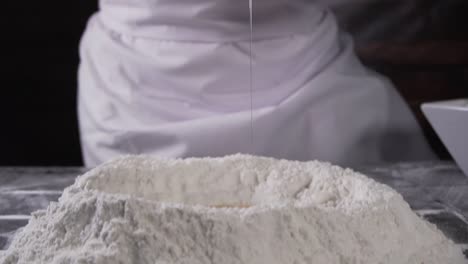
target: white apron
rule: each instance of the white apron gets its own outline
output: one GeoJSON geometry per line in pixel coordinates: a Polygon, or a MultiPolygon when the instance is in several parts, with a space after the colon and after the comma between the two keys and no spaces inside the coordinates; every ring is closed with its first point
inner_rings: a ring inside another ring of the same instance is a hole
{"type": "Polygon", "coordinates": [[[250,139],[251,114],[250,110],[249,57],[250,34],[248,1],[216,0],[101,0],[99,12],[91,18],[81,43],[79,81],[79,117],[84,160],[87,166],[95,166],[111,158],[124,154],[147,154],[168,157],[218,156],[236,153],[245,153],[298,160],[320,159],[343,165],[388,161],[430,159],[433,155],[409,109],[388,81],[363,67],[353,53],[352,39],[340,32],[331,13],[308,0],[254,0],[253,87],[253,143],[250,139]]]}

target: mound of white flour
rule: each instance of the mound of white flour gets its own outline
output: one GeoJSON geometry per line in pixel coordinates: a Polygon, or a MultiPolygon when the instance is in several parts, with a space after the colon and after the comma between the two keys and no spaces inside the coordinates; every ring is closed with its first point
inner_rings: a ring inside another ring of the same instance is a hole
{"type": "Polygon", "coordinates": [[[435,227],[414,214],[401,196],[391,189],[350,170],[345,170],[327,163],[313,162],[305,163],[238,155],[230,157],[211,159],[161,160],[145,157],[127,157],[108,163],[77,178],[75,184],[66,189],[58,203],[51,204],[47,210],[36,212],[30,222],[15,238],[8,250],[0,256],[0,263],[133,263],[150,264],[181,263],[282,263],[344,264],[349,263],[387,263],[396,264],[465,263],[461,249],[443,236],[435,227]]]}

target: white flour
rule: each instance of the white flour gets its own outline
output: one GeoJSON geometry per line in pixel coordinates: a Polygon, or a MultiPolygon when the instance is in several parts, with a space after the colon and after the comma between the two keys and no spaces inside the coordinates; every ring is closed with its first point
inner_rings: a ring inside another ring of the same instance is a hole
{"type": "Polygon", "coordinates": [[[221,263],[309,263],[320,264],[373,263],[412,264],[465,263],[461,249],[448,240],[431,224],[420,219],[396,192],[357,173],[324,163],[316,162],[305,163],[238,155],[214,159],[158,160],[146,157],[128,157],[106,164],[79,177],[71,187],[67,188],[59,201],[44,211],[37,212],[27,226],[17,235],[9,249],[0,258],[0,263],[221,263]]]}

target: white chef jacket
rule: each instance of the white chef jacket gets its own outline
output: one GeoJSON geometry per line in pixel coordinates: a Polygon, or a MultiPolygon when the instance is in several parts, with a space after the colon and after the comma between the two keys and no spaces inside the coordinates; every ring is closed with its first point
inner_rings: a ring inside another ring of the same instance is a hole
{"type": "Polygon", "coordinates": [[[319,159],[343,165],[389,161],[430,159],[433,155],[409,109],[388,80],[363,67],[354,54],[352,39],[338,29],[335,19],[329,10],[309,0],[253,0],[254,26],[252,51],[253,69],[252,107],[251,113],[250,68],[250,31],[248,1],[216,0],[100,0],[100,11],[91,18],[81,42],[80,56],[78,109],[83,154],[86,166],[95,166],[107,160],[123,154],[146,154],[168,157],[220,156],[237,153],[243,153],[298,160],[319,159]],[[253,122],[253,139],[250,129],[253,122]]]}

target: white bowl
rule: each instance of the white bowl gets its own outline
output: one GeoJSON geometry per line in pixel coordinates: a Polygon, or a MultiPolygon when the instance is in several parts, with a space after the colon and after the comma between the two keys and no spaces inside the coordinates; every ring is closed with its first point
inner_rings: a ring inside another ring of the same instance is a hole
{"type": "Polygon", "coordinates": [[[422,109],[425,115],[457,163],[464,172],[467,177],[468,175],[468,99],[456,99],[458,100],[443,101],[423,104],[422,109]]]}

